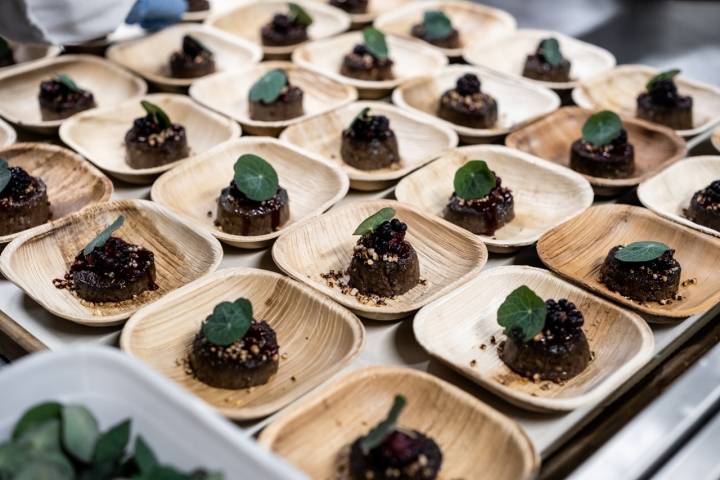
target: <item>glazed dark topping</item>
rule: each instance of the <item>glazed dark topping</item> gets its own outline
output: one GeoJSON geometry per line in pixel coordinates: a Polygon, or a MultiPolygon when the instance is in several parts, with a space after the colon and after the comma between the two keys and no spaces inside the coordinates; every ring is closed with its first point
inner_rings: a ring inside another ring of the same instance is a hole
{"type": "Polygon", "coordinates": [[[646,87],[647,92],[650,96],[652,102],[657,105],[672,106],[676,104],[680,98],[674,79],[680,72],[677,68],[659,73],[653,77],[647,82],[646,87]]]}
{"type": "Polygon", "coordinates": [[[358,240],[358,244],[368,249],[373,249],[375,253],[381,256],[387,254],[402,256],[406,254],[410,248],[409,243],[405,241],[405,237],[407,229],[406,224],[397,219],[384,222],[372,232],[364,235],[358,240]]]}
{"type": "Polygon", "coordinates": [[[19,167],[9,167],[9,182],[0,191],[0,199],[11,199],[15,202],[21,202],[26,200],[34,194],[35,190],[35,183],[32,176],[28,174],[25,170],[19,167]]]}
{"type": "Polygon", "coordinates": [[[704,192],[708,199],[715,203],[720,203],[720,180],[716,180],[711,183],[705,190],[704,192]]]}
{"type": "Polygon", "coordinates": [[[245,368],[251,369],[264,365],[267,361],[279,355],[279,349],[275,332],[266,321],[257,321],[253,319],[243,336],[226,346],[220,346],[212,343],[202,331],[199,334],[200,348],[209,350],[218,363],[230,361],[242,363],[245,368]]]}
{"type": "Polygon", "coordinates": [[[307,28],[307,26],[297,21],[297,18],[291,15],[287,14],[275,14],[272,19],[271,24],[270,22],[271,29],[279,35],[285,36],[292,30],[298,28],[307,28]]]}
{"type": "Polygon", "coordinates": [[[380,140],[386,139],[393,136],[394,134],[390,127],[390,121],[386,116],[380,115],[369,115],[370,108],[364,108],[354,120],[345,133],[352,138],[363,141],[380,140]]]}
{"type": "Polygon", "coordinates": [[[396,468],[401,468],[414,462],[423,451],[423,443],[411,432],[396,430],[387,436],[379,446],[372,449],[369,453],[372,463],[376,465],[383,465],[396,468]]]}
{"type": "Polygon", "coordinates": [[[457,80],[456,85],[456,90],[459,94],[463,96],[467,96],[474,95],[480,93],[481,89],[481,81],[475,74],[467,73],[462,76],[457,80]]]}
{"type": "Polygon", "coordinates": [[[561,299],[557,301],[550,299],[545,302],[547,311],[543,332],[543,336],[547,342],[551,342],[554,340],[566,340],[578,335],[582,332],[582,327],[584,323],[584,319],[583,315],[577,308],[575,304],[565,299],[561,299]]]}
{"type": "Polygon", "coordinates": [[[146,101],[141,101],[141,104],[147,113],[144,117],[141,117],[134,120],[132,129],[138,142],[143,142],[147,141],[152,137],[159,143],[163,143],[167,136],[172,136],[184,128],[177,124],[173,124],[165,112],[158,106],[146,101]]]}
{"type": "Polygon", "coordinates": [[[203,56],[209,56],[213,53],[203,44],[195,38],[189,35],[184,35],[182,42],[182,50],[184,54],[192,58],[203,56]]]}
{"type": "Polygon", "coordinates": [[[96,248],[88,255],[80,251],[70,269],[70,273],[82,271],[88,271],[96,273],[101,279],[100,281],[111,282],[123,280],[132,281],[143,276],[146,272],[148,267],[154,260],[154,253],[135,245],[128,243],[117,237],[110,237],[102,247],[96,248]]]}
{"type": "Polygon", "coordinates": [[[54,101],[63,103],[76,101],[82,97],[92,95],[88,92],[80,88],[70,79],[65,75],[58,75],[51,80],[41,81],[39,97],[47,101],[54,101]]]}

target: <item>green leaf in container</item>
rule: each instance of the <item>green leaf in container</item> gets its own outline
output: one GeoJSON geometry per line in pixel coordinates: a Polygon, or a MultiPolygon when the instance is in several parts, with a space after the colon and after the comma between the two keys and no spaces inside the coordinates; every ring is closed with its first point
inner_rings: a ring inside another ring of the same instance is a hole
{"type": "Polygon", "coordinates": [[[136,440],[134,452],[134,459],[135,463],[142,474],[147,474],[158,465],[158,461],[154,452],[144,439],[142,436],[138,436],[136,440]]]}
{"type": "Polygon", "coordinates": [[[363,439],[360,444],[361,448],[366,455],[373,449],[380,445],[395,429],[399,417],[406,404],[406,400],[404,396],[400,395],[396,395],[392,406],[387,417],[369,432],[363,439]]]}
{"type": "Polygon", "coordinates": [[[553,66],[557,66],[561,65],[564,60],[564,58],[561,52],[558,40],[554,38],[548,38],[541,41],[540,47],[542,50],[542,54],[545,59],[549,64],[553,66]]]}
{"type": "Polygon", "coordinates": [[[202,328],[203,333],[211,343],[222,347],[230,345],[243,337],[247,332],[251,326],[253,315],[251,302],[243,297],[233,302],[222,302],[215,307],[213,312],[206,320],[202,328]]]}
{"type": "Polygon", "coordinates": [[[670,70],[664,71],[654,76],[647,82],[646,87],[647,91],[651,90],[657,82],[672,79],[682,71],[679,69],[672,69],[670,70]]]}
{"type": "Polygon", "coordinates": [[[68,75],[64,74],[57,74],[53,79],[57,82],[62,84],[72,91],[77,92],[81,92],[82,90],[68,75]]]}
{"type": "Polygon", "coordinates": [[[441,11],[426,11],[423,16],[423,25],[424,25],[427,38],[434,40],[439,40],[448,38],[453,33],[454,29],[451,21],[445,13],[441,11]]]}
{"type": "Polygon", "coordinates": [[[101,435],[98,439],[94,449],[93,458],[93,463],[105,463],[114,462],[122,457],[130,438],[130,420],[125,420],[101,435]]]}
{"type": "Polygon", "coordinates": [[[523,285],[518,288],[509,294],[499,308],[497,314],[497,318],[498,324],[504,328],[507,335],[512,336],[526,342],[530,341],[534,336],[541,332],[544,327],[547,314],[547,308],[545,302],[527,286],[523,285]]]}
{"type": "Polygon", "coordinates": [[[285,72],[279,69],[274,69],[265,74],[257,81],[253,84],[249,92],[249,100],[255,102],[261,102],[267,104],[274,102],[280,95],[283,90],[288,84],[288,78],[285,72]]]}
{"type": "Polygon", "coordinates": [[[246,154],[239,157],[234,166],[234,181],[237,188],[246,196],[250,199],[259,202],[267,200],[274,197],[277,193],[279,185],[279,181],[277,173],[273,167],[264,159],[254,154],[246,154]]]}
{"type": "Polygon", "coordinates": [[[390,220],[394,217],[396,213],[394,209],[389,207],[386,207],[367,218],[357,227],[353,234],[354,235],[365,235],[373,232],[378,227],[385,222],[390,220]]]}
{"type": "Polygon", "coordinates": [[[582,127],[582,139],[596,147],[608,145],[620,135],[622,131],[622,122],[620,118],[616,113],[606,110],[591,115],[582,127]]]}
{"type": "Polygon", "coordinates": [[[289,3],[290,17],[297,23],[305,26],[309,26],[313,23],[313,19],[306,10],[296,3],[289,3]]]}
{"type": "Polygon", "coordinates": [[[151,116],[155,122],[164,129],[170,128],[172,127],[172,123],[168,115],[162,108],[157,105],[147,101],[141,101],[141,105],[146,112],[148,116],[151,116]]]}
{"type": "Polygon", "coordinates": [[[62,443],[66,451],[78,460],[88,463],[92,460],[95,445],[99,436],[99,429],[96,419],[88,409],[79,405],[69,405],[63,407],[61,415],[62,419],[62,443]]]}
{"type": "Polygon", "coordinates": [[[651,261],[657,259],[670,249],[668,246],[660,242],[652,241],[639,241],[626,245],[615,252],[614,257],[621,262],[632,263],[639,263],[651,261]]]}
{"type": "Polygon", "coordinates": [[[384,33],[372,27],[368,27],[363,30],[364,44],[373,56],[379,60],[384,60],[388,58],[389,54],[389,50],[384,33]]]}
{"type": "Polygon", "coordinates": [[[485,161],[479,160],[473,160],[468,162],[457,170],[454,177],[454,188],[456,195],[465,200],[472,200],[484,197],[496,186],[496,176],[490,169],[485,161]]]}
{"type": "Polygon", "coordinates": [[[57,402],[45,402],[34,406],[27,410],[17,422],[13,431],[12,439],[16,440],[22,436],[24,432],[30,428],[47,422],[54,419],[60,419],[60,417],[62,406],[57,402]]]}
{"type": "Polygon", "coordinates": [[[121,215],[109,226],[104,230],[83,249],[83,255],[87,256],[93,252],[95,248],[103,247],[105,244],[115,231],[119,229],[124,223],[125,217],[121,215]]]}

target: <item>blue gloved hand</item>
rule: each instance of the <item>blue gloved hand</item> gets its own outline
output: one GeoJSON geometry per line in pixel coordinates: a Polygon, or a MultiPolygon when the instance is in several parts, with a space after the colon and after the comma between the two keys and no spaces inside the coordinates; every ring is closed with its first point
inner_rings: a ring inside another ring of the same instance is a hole
{"type": "Polygon", "coordinates": [[[146,30],[155,31],[178,22],[187,9],[187,5],[186,0],[138,0],[131,10],[126,19],[127,24],[133,24],[137,23],[146,30]]]}

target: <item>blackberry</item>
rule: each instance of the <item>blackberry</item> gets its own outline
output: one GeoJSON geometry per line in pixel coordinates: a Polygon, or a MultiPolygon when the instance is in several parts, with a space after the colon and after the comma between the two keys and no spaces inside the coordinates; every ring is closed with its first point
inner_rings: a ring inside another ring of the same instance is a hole
{"type": "Polygon", "coordinates": [[[386,438],[381,444],[370,452],[371,456],[382,465],[398,468],[409,464],[416,460],[422,451],[422,444],[408,434],[396,430],[390,434],[386,438]]]}
{"type": "Polygon", "coordinates": [[[370,55],[372,56],[372,54],[368,48],[363,44],[357,44],[353,49],[352,53],[359,56],[370,55]]]}
{"type": "Polygon", "coordinates": [[[149,137],[150,135],[157,134],[164,130],[156,120],[154,116],[150,114],[143,117],[136,118],[133,123],[133,129],[135,130],[138,137],[149,137]]]}
{"type": "Polygon", "coordinates": [[[652,84],[648,92],[654,104],[661,105],[672,106],[676,104],[679,96],[677,88],[672,79],[657,80],[652,84]]]}
{"type": "Polygon", "coordinates": [[[550,299],[546,301],[547,313],[544,331],[548,334],[557,337],[566,337],[573,336],[579,333],[584,323],[584,318],[582,314],[573,303],[565,299],[561,299],[557,301],[550,299]]]}
{"type": "Polygon", "coordinates": [[[707,193],[714,203],[720,203],[720,180],[715,180],[717,181],[713,181],[707,189],[707,193]]]}
{"type": "Polygon", "coordinates": [[[10,197],[16,200],[20,200],[24,199],[25,195],[32,184],[32,177],[23,169],[19,167],[10,167],[11,178],[5,189],[0,194],[0,198],[6,198],[10,197]]]}
{"type": "Polygon", "coordinates": [[[406,224],[397,219],[390,220],[383,223],[372,233],[364,236],[360,240],[365,247],[372,248],[380,255],[387,253],[398,254],[403,254],[406,248],[405,235],[407,228],[406,224]]]}
{"type": "Polygon", "coordinates": [[[272,29],[279,33],[287,33],[293,24],[293,20],[289,16],[285,14],[277,14],[274,15],[271,23],[272,29]]]}
{"type": "Polygon", "coordinates": [[[479,79],[476,75],[468,73],[459,78],[456,83],[456,89],[459,94],[463,96],[473,95],[479,93],[481,89],[481,83],[479,79]]]}
{"type": "Polygon", "coordinates": [[[382,115],[372,116],[368,115],[354,122],[352,126],[352,135],[356,138],[368,141],[375,139],[381,140],[391,136],[392,132],[390,129],[390,122],[388,118],[382,115]]]}
{"type": "Polygon", "coordinates": [[[620,149],[625,148],[628,142],[628,137],[626,129],[622,129],[620,133],[610,144],[612,147],[616,149],[620,149]]]}

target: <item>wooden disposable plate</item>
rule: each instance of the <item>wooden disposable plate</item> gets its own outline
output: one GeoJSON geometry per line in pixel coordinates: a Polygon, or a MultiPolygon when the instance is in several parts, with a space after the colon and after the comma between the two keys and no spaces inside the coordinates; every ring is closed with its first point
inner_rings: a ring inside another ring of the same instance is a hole
{"type": "Polygon", "coordinates": [[[148,88],[143,80],[110,62],[98,57],[86,55],[66,55],[59,57],[46,59],[11,68],[0,73],[0,115],[19,127],[42,133],[54,133],[64,120],[42,121],[37,97],[41,82],[61,73],[67,74],[76,81],[79,86],[93,93],[96,104],[101,108],[112,108],[124,101],[144,95],[148,88]]]}
{"type": "Polygon", "coordinates": [[[720,127],[718,127],[714,132],[711,140],[712,144],[717,151],[720,151],[720,127]]]}
{"type": "Polygon", "coordinates": [[[277,266],[288,275],[313,287],[361,316],[377,320],[392,320],[402,318],[467,281],[479,272],[487,261],[487,250],[483,243],[474,235],[441,219],[431,216],[412,206],[389,200],[375,200],[355,203],[334,209],[323,215],[298,224],[284,232],[273,246],[272,255],[277,266]],[[338,287],[329,287],[321,275],[333,270],[337,272],[346,270],[350,263],[354,246],[358,237],[351,234],[362,221],[385,206],[394,208],[399,219],[408,224],[407,239],[413,246],[419,258],[421,283],[406,293],[386,300],[384,305],[362,303],[354,296],[342,293],[338,287]]]}
{"type": "Polygon", "coordinates": [[[17,139],[17,135],[14,129],[6,122],[0,119],[0,148],[8,146],[14,143],[17,139]]]}
{"type": "Polygon", "coordinates": [[[463,47],[483,44],[511,34],[516,28],[517,23],[513,16],[502,10],[461,0],[432,0],[434,1],[415,2],[382,15],[375,20],[374,26],[383,32],[412,38],[411,31],[413,26],[422,22],[424,13],[431,10],[439,10],[445,13],[450,19],[460,35],[461,47],[451,49],[430,45],[452,59],[463,56],[463,47]]]}
{"type": "Polygon", "coordinates": [[[305,68],[293,64],[289,62],[274,61],[261,63],[244,70],[216,74],[197,81],[190,87],[190,95],[200,103],[240,122],[246,131],[255,135],[277,136],[284,128],[350,103],[357,98],[357,91],[349,86],[305,68]],[[283,69],[288,75],[290,82],[303,90],[304,115],[289,120],[269,122],[250,119],[248,94],[253,84],[265,74],[273,69],[283,69]]]}
{"type": "MultiPolygon", "coordinates": [[[[583,175],[591,184],[597,195],[614,195],[636,185],[671,164],[686,156],[687,148],[685,141],[669,128],[630,117],[624,117],[622,121],[635,152],[635,172],[632,177],[621,179],[613,179],[583,175]]],[[[511,134],[506,139],[506,144],[511,147],[570,168],[570,154],[572,143],[582,137],[582,127],[593,111],[575,107],[563,107],[545,118],[511,134]]]]}
{"type": "Polygon", "coordinates": [[[438,479],[474,479],[482,471],[482,477],[497,480],[528,480],[535,477],[540,465],[539,457],[523,429],[515,422],[460,389],[426,373],[407,368],[369,367],[349,374],[306,400],[299,403],[279,415],[275,421],[262,431],[259,442],[302,470],[312,479],[347,479],[347,468],[344,475],[339,474],[340,467],[346,463],[347,449],[352,442],[386,417],[395,395],[400,394],[406,396],[407,404],[397,423],[402,427],[419,431],[434,439],[442,450],[443,460],[438,479]]]}
{"type": "Polygon", "coordinates": [[[538,86],[518,78],[484,68],[465,65],[451,65],[428,76],[414,79],[404,83],[392,93],[393,102],[403,108],[431,116],[452,127],[459,135],[462,142],[469,143],[490,143],[515,130],[556,110],[560,105],[560,100],[556,93],[546,88],[538,86]],[[438,118],[436,114],[439,100],[444,92],[455,87],[457,79],[467,73],[476,74],[481,80],[482,90],[495,98],[498,104],[498,120],[495,127],[488,129],[478,129],[457,125],[438,118]]]}
{"type": "MultiPolygon", "coordinates": [[[[709,236],[657,216],[645,208],[626,205],[610,204],[590,208],[580,215],[544,234],[538,242],[537,251],[544,264],[562,276],[590,290],[636,310],[658,317],[682,318],[704,312],[720,302],[720,278],[717,274],[717,265],[720,260],[720,239],[709,236]],[[610,249],[615,246],[646,240],[659,241],[676,250],[674,255],[682,269],[681,281],[695,279],[696,283],[680,287],[679,293],[684,299],[663,305],[657,302],[641,303],[626,298],[618,293],[611,291],[599,281],[599,270],[610,249]]],[[[663,322],[664,318],[649,318],[650,321],[663,322]]]]}
{"type": "MultiPolygon", "coordinates": [[[[236,36],[241,37],[261,47],[266,59],[287,59],[300,44],[288,46],[266,46],[262,44],[260,33],[261,27],[272,20],[273,15],[287,12],[289,3],[285,0],[250,0],[232,10],[211,16],[205,23],[236,36]]],[[[304,0],[300,0],[296,2],[304,8],[313,19],[313,23],[308,29],[308,36],[311,41],[331,37],[346,31],[350,26],[350,17],[343,11],[325,4],[304,0]]]]}
{"type": "MultiPolygon", "coordinates": [[[[349,14],[352,29],[357,29],[373,22],[377,17],[400,8],[412,2],[412,0],[369,0],[368,9],[367,13],[352,14],[354,13],[349,14]]],[[[313,0],[316,2],[328,4],[330,0],[313,0]]]]}
{"type": "Polygon", "coordinates": [[[720,237],[720,231],[701,225],[690,220],[684,215],[684,210],[689,207],[692,196],[698,191],[705,188],[714,181],[720,179],[720,156],[697,156],[675,163],[641,184],[638,188],[637,195],[642,204],[654,212],[661,216],[683,225],[694,228],[708,234],[720,237]]]}
{"type": "MultiPolygon", "coordinates": [[[[638,95],[644,91],[647,81],[660,71],[652,67],[640,65],[621,65],[601,75],[581,82],[572,92],[572,97],[576,104],[582,107],[594,109],[606,109],[615,111],[628,117],[634,117],[636,113],[636,100],[638,95]]],[[[675,132],[684,137],[691,137],[701,133],[714,126],[720,119],[720,88],[715,86],[687,79],[681,75],[674,78],[681,95],[689,95],[693,97],[693,128],[688,130],[678,130],[675,132]]]]}
{"type": "Polygon", "coordinates": [[[393,72],[396,79],[381,81],[371,81],[354,79],[340,74],[340,70],[344,56],[352,50],[354,46],[363,42],[363,34],[359,32],[352,32],[331,38],[308,43],[295,50],[292,57],[294,63],[315,70],[328,76],[358,89],[360,98],[367,99],[379,99],[386,96],[403,81],[425,75],[430,75],[447,64],[448,60],[446,56],[423,41],[390,35],[386,38],[389,50],[389,56],[394,61],[393,72]]]}
{"type": "Polygon", "coordinates": [[[215,270],[221,261],[223,252],[220,243],[208,233],[193,226],[162,206],[145,200],[124,200],[98,204],[21,234],[7,246],[0,257],[0,269],[5,276],[50,313],[74,322],[90,326],[104,326],[120,324],[141,307],[153,302],[172,291],[215,270]],[[116,234],[130,243],[137,244],[154,252],[158,290],[145,292],[132,300],[115,303],[92,303],[84,301],[66,289],[58,289],[53,284],[54,279],[63,278],[78,253],[101,231],[113,222],[120,215],[125,216],[125,224],[116,234]]]}
{"type": "Polygon", "coordinates": [[[552,37],[558,40],[562,54],[571,62],[570,82],[553,82],[541,81],[527,78],[527,80],[542,86],[556,90],[569,90],[575,87],[580,80],[591,79],[613,68],[617,64],[614,55],[607,50],[602,48],[565,35],[558,32],[532,29],[522,29],[508,35],[483,43],[473,43],[468,45],[463,52],[463,56],[469,63],[490,68],[523,78],[522,74],[527,56],[535,52],[540,41],[545,38],[552,37]]]}
{"type": "Polygon", "coordinates": [[[13,68],[19,65],[47,58],[57,57],[61,53],[62,49],[61,47],[52,45],[40,45],[22,44],[9,41],[9,44],[13,52],[13,56],[16,62],[14,65],[4,67],[0,67],[0,72],[13,68]]]}
{"type": "Polygon", "coordinates": [[[95,109],[75,115],[64,123],[60,130],[60,137],[65,143],[112,176],[131,183],[151,183],[156,176],[187,160],[209,151],[228,141],[238,137],[241,132],[239,125],[233,121],[202,107],[186,96],[170,94],[152,94],[139,99],[130,100],[112,108],[95,109]],[[173,122],[183,125],[186,129],[190,156],[162,166],[140,169],[132,168],[126,161],[126,151],[124,143],[125,134],[131,128],[134,119],[146,115],[140,104],[140,100],[147,100],[156,104],[165,110],[173,122]]]}
{"type": "Polygon", "coordinates": [[[193,35],[213,52],[217,72],[245,67],[259,62],[262,57],[262,51],[258,46],[244,39],[207,26],[192,24],[179,24],[149,36],[113,45],[107,52],[107,58],[137,73],[162,89],[177,91],[189,86],[198,79],[176,78],[171,76],[169,62],[171,55],[181,49],[183,35],[193,35]]]}
{"type": "Polygon", "coordinates": [[[519,407],[541,412],[566,411],[599,401],[616,390],[653,356],[654,338],[651,330],[641,317],[566,282],[546,270],[525,266],[504,266],[485,271],[468,283],[418,312],[413,323],[415,338],[432,355],[477,383],[519,407]],[[561,384],[548,381],[534,382],[514,372],[502,362],[498,354],[498,345],[504,337],[503,330],[497,323],[497,310],[507,296],[515,289],[525,284],[544,299],[567,299],[575,304],[583,314],[585,321],[583,328],[594,356],[587,368],[579,375],[561,384]]]}
{"type": "Polygon", "coordinates": [[[241,138],[224,144],[218,148],[178,167],[160,177],[154,184],[151,193],[153,200],[186,217],[196,225],[209,231],[222,242],[241,248],[260,248],[268,245],[287,228],[309,217],[318,216],[346,195],[349,188],[349,181],[346,174],[338,167],[327,163],[318,157],[272,138],[241,138]],[[288,191],[291,218],[275,232],[258,236],[233,235],[222,231],[214,223],[217,216],[217,199],[221,190],[229,185],[233,175],[233,166],[239,156],[249,153],[259,155],[273,165],[279,176],[280,185],[288,191]]]}
{"type": "Polygon", "coordinates": [[[279,274],[252,268],[222,269],[168,295],[159,301],[135,313],[124,327],[120,341],[121,348],[149,365],[213,406],[222,414],[235,420],[246,420],[261,417],[273,413],[322,383],[351,362],[361,352],[365,338],[365,332],[360,320],[350,312],[307,286],[279,274]],[[210,387],[187,372],[187,359],[192,342],[202,323],[219,302],[234,301],[242,296],[252,301],[254,319],[267,321],[276,332],[281,355],[278,373],[266,384],[249,389],[233,390],[210,387]]]}
{"type": "Polygon", "coordinates": [[[443,212],[453,191],[453,181],[456,170],[470,160],[485,160],[490,168],[502,179],[503,186],[511,189],[514,199],[515,218],[491,236],[478,235],[491,252],[510,252],[535,243],[542,233],[584,211],[593,204],[593,192],[591,186],[581,175],[531,155],[499,145],[480,145],[463,147],[451,150],[436,161],[401,180],[394,193],[398,200],[418,207],[422,211],[443,218],[443,212]]]}
{"type": "Polygon", "coordinates": [[[350,185],[357,190],[378,190],[388,187],[398,179],[431,161],[458,144],[458,138],[454,131],[449,127],[383,102],[357,102],[291,126],[282,133],[281,139],[316,153],[324,158],[330,163],[343,168],[350,178],[350,185]],[[381,114],[390,118],[390,124],[398,139],[401,162],[399,168],[387,168],[370,171],[357,169],[346,164],[341,157],[341,147],[342,131],[347,128],[360,111],[366,107],[371,108],[371,114],[381,114]]]}
{"type": "MultiPolygon", "coordinates": [[[[20,143],[0,150],[0,158],[7,160],[10,166],[17,166],[21,167],[33,176],[41,178],[47,186],[47,192],[53,220],[57,220],[82,209],[89,205],[108,201],[112,195],[113,187],[112,182],[108,178],[79,155],[66,148],[43,143],[20,143]]],[[[19,236],[20,232],[15,234],[0,236],[0,245],[7,243],[19,236]]]]}

